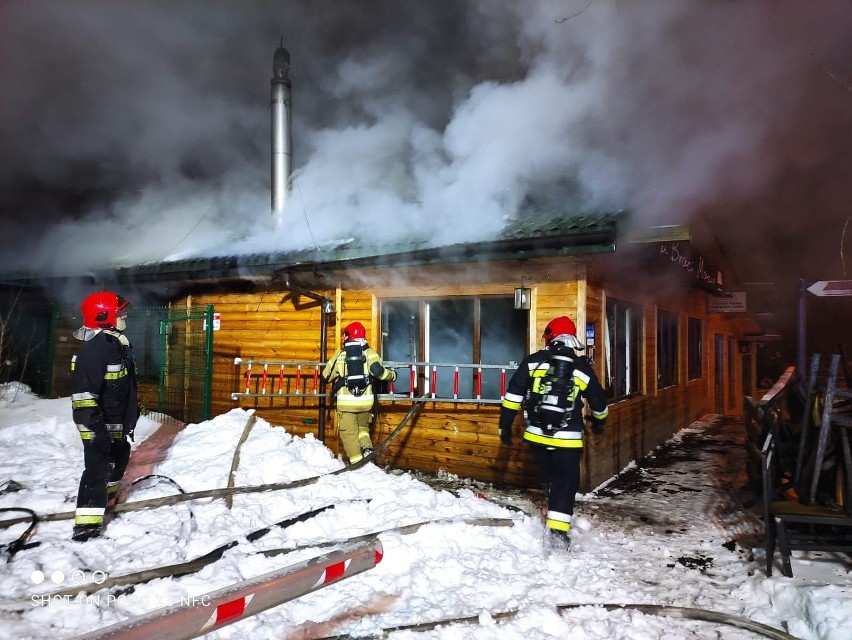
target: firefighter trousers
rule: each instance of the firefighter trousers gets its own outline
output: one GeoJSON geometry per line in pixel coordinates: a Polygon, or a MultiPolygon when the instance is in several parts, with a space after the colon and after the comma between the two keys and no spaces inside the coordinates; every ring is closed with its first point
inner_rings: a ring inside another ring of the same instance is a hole
{"type": "Polygon", "coordinates": [[[118,433],[113,437],[105,428],[90,431],[92,438],[83,439],[84,459],[84,468],[79,485],[75,516],[75,524],[103,524],[103,517],[108,499],[108,483],[120,481],[128,465],[130,454],[130,444],[122,434],[118,433]]]}
{"type": "Polygon", "coordinates": [[[570,531],[576,495],[579,487],[580,475],[580,464],[583,448],[550,448],[535,444],[531,444],[532,451],[538,464],[545,487],[547,498],[547,510],[546,523],[549,528],[566,532],[570,531]]]}
{"type": "Polygon", "coordinates": [[[372,418],[371,411],[358,412],[344,411],[338,411],[338,430],[341,442],[349,462],[353,464],[363,458],[363,449],[373,449],[369,431],[372,418]]]}

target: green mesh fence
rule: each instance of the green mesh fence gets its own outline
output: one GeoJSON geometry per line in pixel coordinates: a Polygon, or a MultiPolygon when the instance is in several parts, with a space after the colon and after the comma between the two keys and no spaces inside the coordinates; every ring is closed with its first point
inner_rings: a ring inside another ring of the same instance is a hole
{"type": "MultiPolygon", "coordinates": [[[[183,422],[198,422],[211,418],[212,353],[213,349],[212,305],[171,310],[165,307],[129,307],[126,335],[132,343],[136,360],[140,404],[145,411],[162,413],[183,422]]],[[[70,394],[70,360],[80,344],[71,333],[82,324],[79,307],[67,305],[24,303],[3,314],[2,333],[3,337],[0,382],[19,380],[43,397],[62,397],[70,394]]]]}
{"type": "Polygon", "coordinates": [[[15,381],[20,381],[27,385],[37,394],[44,397],[53,397],[53,369],[57,312],[57,306],[49,304],[23,304],[16,301],[8,302],[4,300],[8,304],[0,312],[0,383],[15,381]]]}
{"type": "Polygon", "coordinates": [[[159,322],[160,363],[156,402],[152,409],[187,422],[198,422],[211,418],[211,401],[213,334],[213,305],[180,309],[170,309],[159,322]]]}

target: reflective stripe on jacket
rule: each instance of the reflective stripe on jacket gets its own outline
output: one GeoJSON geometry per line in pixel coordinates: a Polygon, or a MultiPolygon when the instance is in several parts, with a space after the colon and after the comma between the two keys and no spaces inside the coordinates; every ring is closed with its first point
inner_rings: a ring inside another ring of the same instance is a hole
{"type": "Polygon", "coordinates": [[[353,395],[345,385],[346,373],[346,355],[345,350],[339,350],[327,363],[322,374],[323,379],[333,384],[336,394],[337,410],[345,412],[362,412],[372,410],[375,398],[374,393],[373,380],[388,381],[395,379],[395,374],[392,369],[384,368],[377,351],[364,344],[363,353],[365,359],[364,366],[364,375],[367,376],[368,384],[362,395],[358,396],[353,395]]]}
{"type": "Polygon", "coordinates": [[[527,423],[524,439],[533,443],[555,448],[581,448],[583,444],[584,421],[582,399],[585,398],[594,417],[604,419],[608,414],[605,392],[586,358],[578,355],[571,349],[556,342],[553,347],[540,350],[526,357],[509,381],[501,406],[499,427],[501,431],[510,430],[516,414],[522,407],[528,408],[536,405],[541,397],[540,383],[548,372],[550,359],[557,355],[573,359],[573,387],[568,400],[571,407],[570,417],[562,427],[550,433],[545,433],[540,427],[527,423]]]}
{"type": "Polygon", "coordinates": [[[121,438],[125,432],[133,429],[138,419],[137,388],[134,359],[131,347],[124,336],[116,332],[103,330],[84,342],[72,358],[71,369],[71,395],[73,419],[83,439],[91,439],[95,430],[106,429],[112,438],[121,438]]]}

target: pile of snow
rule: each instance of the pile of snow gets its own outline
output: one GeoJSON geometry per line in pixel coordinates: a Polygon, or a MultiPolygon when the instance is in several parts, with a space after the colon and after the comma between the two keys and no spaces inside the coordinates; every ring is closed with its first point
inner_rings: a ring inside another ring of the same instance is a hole
{"type": "MultiPolygon", "coordinates": [[[[698,608],[749,618],[807,640],[845,640],[852,623],[848,568],[836,563],[828,565],[825,581],[764,575],[760,550],[742,546],[745,539],[761,544],[753,516],[737,505],[726,487],[735,486],[738,463],[712,446],[707,454],[658,470],[652,491],[608,491],[579,497],[572,550],[553,550],[544,545],[544,528],[535,510],[519,511],[523,497],[491,493],[472,483],[459,482],[454,490],[437,490],[412,474],[386,471],[373,464],[295,489],[235,495],[230,510],[221,497],[122,513],[108,524],[104,537],[83,544],[70,541],[71,520],[40,522],[31,540],[41,544],[13,555],[0,576],[0,638],[69,638],[329,552],[315,545],[435,520],[411,533],[380,533],[385,557],[375,568],[209,634],[209,638],[317,638],[336,634],[368,635],[381,629],[458,617],[473,617],[475,622],[457,623],[425,631],[397,630],[388,637],[436,639],[532,638],[623,639],[754,637],[751,632],[693,620],[651,615],[625,609],[610,611],[595,604],[636,603],[698,608]],[[147,581],[129,592],[101,590],[94,597],[46,598],[41,596],[91,580],[93,575],[112,577],[193,559],[235,539],[241,541],[216,562],[191,575],[147,581]],[[277,528],[251,543],[244,535],[330,503],[337,506],[293,526],[277,528]],[[460,521],[473,518],[510,519],[513,526],[474,526],[460,521]],[[267,558],[261,550],[296,548],[267,558]],[[588,605],[559,610],[557,605],[588,605]]],[[[0,385],[0,508],[27,508],[43,514],[73,510],[82,462],[82,448],[70,414],[70,399],[40,400],[20,384],[0,385]]],[[[251,412],[236,409],[202,423],[186,425],[154,472],[171,480],[152,478],[133,487],[127,502],[175,493],[227,486],[233,454],[251,412]]],[[[241,449],[235,485],[256,485],[310,478],[342,469],[342,463],[314,437],[299,438],[258,418],[241,449]]],[[[28,526],[24,523],[0,529],[0,545],[14,540],[28,526]]],[[[135,447],[153,431],[157,423],[143,418],[135,447]]],[[[712,422],[698,422],[682,433],[712,431],[712,422]]]]}

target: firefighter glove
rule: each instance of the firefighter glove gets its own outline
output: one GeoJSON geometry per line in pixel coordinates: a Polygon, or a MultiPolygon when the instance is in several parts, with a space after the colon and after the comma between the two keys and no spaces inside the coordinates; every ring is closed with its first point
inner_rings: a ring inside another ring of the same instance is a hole
{"type": "Polygon", "coordinates": [[[392,369],[390,369],[390,374],[389,381],[392,382],[396,381],[397,377],[396,371],[392,369]]]}
{"type": "Polygon", "coordinates": [[[504,428],[506,429],[501,428],[499,431],[499,435],[501,443],[508,446],[512,445],[512,432],[511,428],[504,428]]]}
{"type": "Polygon", "coordinates": [[[605,420],[593,417],[590,417],[590,424],[592,432],[597,436],[603,435],[605,428],[605,420]]]}

